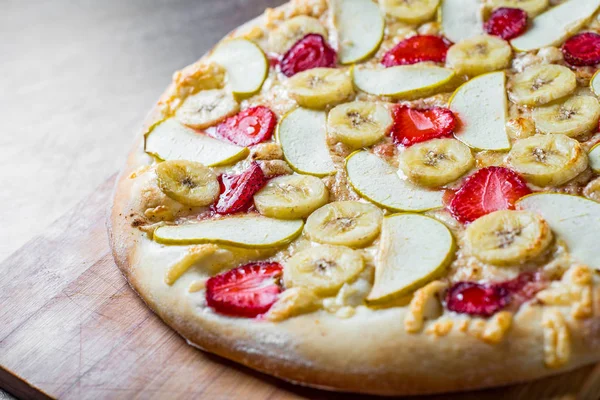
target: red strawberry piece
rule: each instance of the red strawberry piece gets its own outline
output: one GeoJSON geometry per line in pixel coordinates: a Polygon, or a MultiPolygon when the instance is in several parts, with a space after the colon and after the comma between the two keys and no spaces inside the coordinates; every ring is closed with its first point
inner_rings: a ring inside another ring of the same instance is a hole
{"type": "Polygon", "coordinates": [[[519,176],[516,172],[507,168],[494,166],[481,169],[469,177],[455,194],[450,203],[449,207],[450,211],[457,220],[463,223],[469,223],[482,216],[498,210],[514,209],[517,200],[531,192],[524,179],[519,176]]]}
{"type": "Polygon", "coordinates": [[[576,66],[592,66],[600,63],[600,35],[593,32],[585,32],[576,35],[567,40],[562,46],[562,50],[565,60],[570,64],[576,66]]]}
{"type": "Polygon", "coordinates": [[[261,189],[266,184],[267,179],[259,165],[255,161],[243,173],[236,175],[222,175],[220,180],[221,186],[221,193],[214,208],[215,211],[220,214],[229,214],[241,211],[247,211],[252,205],[253,199],[253,195],[261,189]]]}
{"type": "Polygon", "coordinates": [[[337,55],[335,50],[328,45],[323,36],[316,34],[308,34],[292,46],[283,57],[280,63],[280,70],[285,76],[290,77],[300,72],[310,69],[320,67],[335,67],[337,60],[337,55]]]}
{"type": "Polygon", "coordinates": [[[390,132],[391,136],[396,144],[401,144],[405,146],[410,146],[414,144],[432,139],[451,135],[456,126],[456,119],[453,113],[449,109],[438,107],[434,107],[426,109],[416,109],[405,106],[397,106],[393,112],[394,122],[390,132]]]}
{"type": "Polygon", "coordinates": [[[524,10],[517,8],[499,8],[494,11],[484,25],[484,29],[488,34],[500,37],[505,40],[510,40],[524,33],[527,28],[527,14],[524,10]]]}
{"type": "Polygon", "coordinates": [[[512,296],[511,302],[511,306],[517,307],[526,301],[532,298],[540,291],[547,287],[548,283],[540,273],[530,272],[526,272],[521,274],[516,278],[497,284],[510,292],[512,296]]]}
{"type": "Polygon", "coordinates": [[[510,300],[510,294],[508,290],[498,285],[486,285],[473,282],[458,282],[451,287],[447,292],[446,297],[446,306],[449,310],[461,313],[486,317],[492,315],[507,305],[510,300]]]}
{"type": "Polygon", "coordinates": [[[400,42],[383,56],[381,63],[386,67],[401,65],[408,65],[428,61],[439,63],[445,63],[447,50],[451,46],[451,42],[442,37],[431,35],[423,35],[419,36],[412,36],[400,42]]]}
{"type": "Polygon", "coordinates": [[[232,316],[252,318],[267,312],[277,299],[282,290],[278,282],[282,272],[282,266],[278,263],[253,263],[238,267],[209,278],[206,285],[206,299],[208,306],[212,308],[218,313],[232,316]]]}
{"type": "Polygon", "coordinates": [[[277,118],[273,112],[268,107],[262,106],[257,106],[246,109],[220,123],[216,129],[216,136],[238,145],[243,146],[248,146],[260,143],[270,139],[276,124],[277,118]]]}

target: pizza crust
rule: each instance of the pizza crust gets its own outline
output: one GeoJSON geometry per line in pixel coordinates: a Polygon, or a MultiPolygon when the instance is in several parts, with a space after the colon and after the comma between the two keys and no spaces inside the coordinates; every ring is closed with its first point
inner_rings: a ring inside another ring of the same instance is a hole
{"type": "MultiPolygon", "coordinates": [[[[352,317],[343,319],[323,310],[290,318],[280,322],[272,322],[222,316],[203,306],[203,291],[189,293],[188,287],[195,279],[194,274],[186,274],[170,287],[164,281],[168,249],[152,241],[134,225],[141,201],[135,180],[129,176],[140,168],[152,164],[152,159],[143,152],[143,135],[140,134],[117,181],[108,226],[111,246],[116,263],[132,287],[156,314],[186,339],[191,345],[293,383],[330,390],[386,395],[427,394],[468,390],[517,383],[563,372],[600,360],[600,305],[596,303],[593,317],[580,320],[572,319],[568,307],[549,307],[527,303],[514,315],[511,328],[498,344],[490,344],[461,328],[475,324],[468,316],[448,313],[438,320],[425,322],[423,331],[417,333],[407,333],[404,323],[409,306],[374,310],[360,305],[352,317]],[[562,315],[568,326],[568,360],[558,368],[546,367],[547,354],[560,344],[555,341],[561,336],[552,331],[552,325],[544,322],[552,319],[547,313],[562,315]]],[[[162,118],[158,105],[148,117],[142,132],[162,118]]],[[[256,19],[240,29],[250,29],[262,22],[256,19]]],[[[170,86],[161,99],[168,98],[174,87],[170,86]]],[[[168,246],[176,252],[184,247],[168,246]]],[[[595,303],[600,302],[596,290],[595,303]]]]}

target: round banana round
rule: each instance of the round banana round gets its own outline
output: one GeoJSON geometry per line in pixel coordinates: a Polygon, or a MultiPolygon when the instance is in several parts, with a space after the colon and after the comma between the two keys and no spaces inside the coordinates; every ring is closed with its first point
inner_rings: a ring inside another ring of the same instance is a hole
{"type": "Polygon", "coordinates": [[[331,68],[314,68],[296,74],[286,82],[290,95],[300,106],[315,109],[322,109],[328,106],[338,104],[349,99],[354,95],[354,91],[351,77],[343,70],[331,68]]]}
{"type": "Polygon", "coordinates": [[[460,41],[449,48],[446,59],[447,65],[454,69],[458,75],[463,75],[476,76],[488,72],[500,70],[508,67],[511,61],[512,49],[508,42],[495,36],[487,35],[479,35],[460,41]]]}
{"type": "Polygon", "coordinates": [[[577,85],[575,73],[568,68],[560,65],[551,65],[537,65],[529,67],[522,72],[515,75],[510,82],[511,87],[509,93],[509,98],[515,103],[520,105],[535,106],[543,105],[573,93],[577,85]]]}
{"type": "Polygon", "coordinates": [[[578,141],[561,134],[555,135],[538,135],[519,140],[514,144],[507,157],[507,162],[528,181],[538,186],[559,186],[573,179],[588,167],[588,157],[578,141]]]}
{"type": "Polygon", "coordinates": [[[320,178],[308,175],[288,175],[274,178],[269,181],[266,186],[254,195],[254,204],[258,211],[263,215],[274,218],[283,219],[297,219],[306,217],[315,210],[327,203],[329,196],[328,190],[320,178]]]}
{"type": "Polygon", "coordinates": [[[549,4],[549,0],[489,0],[487,6],[492,10],[503,7],[512,8],[518,8],[523,10],[528,13],[529,18],[533,18],[541,13],[548,8],[549,4]]]}
{"type": "Polygon", "coordinates": [[[414,0],[410,1],[402,0],[380,0],[379,2],[380,6],[384,13],[400,21],[411,24],[419,24],[431,20],[434,16],[441,0],[414,0]]]}
{"type": "Polygon", "coordinates": [[[308,218],[305,225],[305,232],[311,240],[321,243],[335,245],[343,245],[355,248],[365,247],[374,241],[380,233],[383,214],[379,208],[371,204],[354,201],[342,201],[330,203],[320,208],[311,214],[308,218]]]}
{"type": "Polygon", "coordinates": [[[321,35],[327,40],[328,35],[324,26],[320,23],[318,19],[303,15],[299,15],[283,22],[274,30],[270,34],[268,40],[268,45],[270,50],[275,53],[282,54],[286,53],[294,44],[308,34],[312,33],[321,35]]]}
{"type": "Polygon", "coordinates": [[[239,105],[232,93],[224,90],[215,89],[201,91],[194,95],[188,97],[176,111],[175,116],[182,124],[198,129],[203,129],[213,125],[238,112],[239,110],[239,105]]]}
{"type": "Polygon", "coordinates": [[[219,195],[220,190],[218,181],[214,172],[200,163],[183,160],[170,160],[159,163],[156,168],[157,182],[160,189],[170,198],[186,205],[193,206],[206,206],[213,203],[219,195]]]}
{"type": "Polygon", "coordinates": [[[532,117],[538,130],[544,133],[551,134],[564,134],[570,137],[577,137],[589,133],[597,128],[600,117],[600,105],[597,99],[592,96],[573,96],[560,103],[537,108],[532,111],[532,117]]]}
{"type": "Polygon", "coordinates": [[[399,156],[399,166],[402,172],[413,182],[423,186],[432,187],[438,187],[447,184],[456,180],[472,168],[475,164],[475,160],[469,147],[455,139],[444,138],[440,139],[435,139],[414,145],[405,149],[399,156]]]}
{"type": "Polygon", "coordinates": [[[509,265],[521,263],[531,260],[539,256],[550,244],[552,240],[552,233],[547,223],[539,216],[528,211],[501,210],[486,215],[476,220],[466,228],[466,239],[467,245],[473,255],[481,261],[497,265],[509,265]]]}
{"type": "Polygon", "coordinates": [[[355,149],[370,146],[381,140],[389,130],[393,122],[390,112],[383,104],[375,102],[368,102],[356,101],[339,105],[330,110],[327,121],[328,134],[332,136],[341,142],[355,149]]]}
{"type": "Polygon", "coordinates": [[[364,268],[364,261],[360,253],[347,247],[323,245],[316,247],[308,248],[295,254],[284,263],[283,279],[286,287],[304,287],[318,295],[325,296],[335,294],[343,284],[356,278],[364,268]]]}

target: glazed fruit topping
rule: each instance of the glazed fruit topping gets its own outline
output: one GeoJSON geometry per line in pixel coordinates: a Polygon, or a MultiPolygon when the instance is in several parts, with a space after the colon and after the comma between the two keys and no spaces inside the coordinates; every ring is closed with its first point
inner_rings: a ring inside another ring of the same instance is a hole
{"type": "Polygon", "coordinates": [[[280,63],[280,70],[285,76],[290,77],[300,72],[311,69],[321,67],[335,67],[337,60],[337,55],[335,50],[331,48],[322,36],[318,34],[308,34],[292,46],[283,57],[280,63]]]}
{"type": "Polygon", "coordinates": [[[458,282],[449,289],[446,295],[446,305],[449,310],[459,313],[482,316],[486,317],[492,315],[507,305],[510,299],[510,294],[508,290],[498,285],[486,285],[473,282],[458,282]]]}
{"type": "Polygon", "coordinates": [[[431,35],[421,35],[419,36],[413,36],[402,41],[384,55],[381,62],[386,67],[390,67],[400,65],[408,65],[423,62],[430,61],[438,63],[444,63],[446,59],[446,54],[452,43],[442,37],[431,35]]]}
{"type": "Polygon", "coordinates": [[[469,223],[482,216],[498,210],[514,209],[516,201],[522,197],[532,192],[526,184],[525,180],[512,170],[504,167],[488,167],[479,170],[468,178],[461,187],[455,194],[450,203],[449,207],[450,211],[457,220],[463,223],[469,223]]]}
{"type": "Polygon", "coordinates": [[[260,143],[270,139],[277,121],[277,117],[268,107],[262,106],[256,106],[244,110],[220,123],[216,129],[216,136],[238,145],[243,146],[248,146],[260,143]]]}
{"type": "Polygon", "coordinates": [[[518,308],[522,303],[532,298],[535,294],[546,286],[543,282],[539,274],[528,272],[520,275],[514,279],[502,282],[489,284],[481,284],[473,282],[460,282],[456,283],[447,291],[446,298],[446,305],[449,310],[461,313],[486,317],[490,316],[509,305],[512,307],[518,308]]]}
{"type": "Polygon", "coordinates": [[[524,10],[517,8],[497,8],[491,15],[484,25],[484,28],[487,33],[491,35],[497,36],[505,40],[510,40],[524,33],[527,28],[527,14],[524,10]]]}
{"type": "Polygon", "coordinates": [[[206,299],[208,306],[214,309],[217,313],[239,317],[253,318],[267,312],[276,301],[282,290],[279,282],[283,269],[279,263],[253,263],[241,266],[209,278],[206,285],[206,299]]]}
{"type": "Polygon", "coordinates": [[[391,136],[396,144],[400,144],[407,146],[432,139],[451,135],[456,125],[456,119],[453,113],[449,109],[438,107],[434,107],[426,109],[416,109],[405,106],[397,106],[393,112],[394,122],[390,132],[391,136]]]}
{"type": "Polygon", "coordinates": [[[562,46],[562,50],[565,60],[570,64],[576,66],[590,66],[600,63],[600,35],[593,32],[585,32],[576,35],[567,40],[562,46]]]}
{"type": "Polygon", "coordinates": [[[230,214],[242,211],[246,211],[252,206],[254,194],[260,190],[266,183],[267,179],[257,162],[253,162],[245,171],[237,175],[222,175],[218,178],[221,184],[221,193],[214,208],[215,211],[220,214],[230,214]]]}

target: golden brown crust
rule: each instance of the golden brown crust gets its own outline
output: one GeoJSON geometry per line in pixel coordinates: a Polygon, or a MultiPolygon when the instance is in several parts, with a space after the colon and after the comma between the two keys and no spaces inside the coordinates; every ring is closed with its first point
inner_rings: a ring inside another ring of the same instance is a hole
{"type": "MultiPolygon", "coordinates": [[[[436,321],[425,321],[421,332],[408,334],[403,324],[409,307],[398,307],[374,310],[360,306],[352,317],[343,319],[322,310],[277,322],[260,321],[226,317],[214,313],[203,306],[202,292],[189,292],[188,288],[193,279],[181,279],[170,287],[163,279],[167,266],[160,263],[160,256],[149,250],[149,244],[156,246],[144,233],[135,227],[140,198],[136,198],[135,181],[129,176],[140,167],[152,163],[143,150],[143,139],[140,135],[117,182],[108,225],[111,245],[115,261],[133,288],[155,313],[188,340],[190,344],[261,371],[295,383],[326,389],[388,395],[401,395],[449,392],[510,384],[559,373],[600,359],[600,311],[596,305],[592,318],[576,319],[571,316],[569,307],[526,304],[514,316],[507,334],[494,345],[481,340],[481,336],[504,328],[492,326],[487,322],[451,313],[436,321]],[[569,348],[569,358],[554,369],[546,366],[548,354],[555,360],[563,356],[565,346],[569,348]],[[568,332],[567,342],[563,342],[565,328],[568,332]]],[[[158,106],[148,117],[144,130],[162,117],[158,106]]],[[[163,97],[167,98],[173,88],[169,88],[163,97]]]]}

